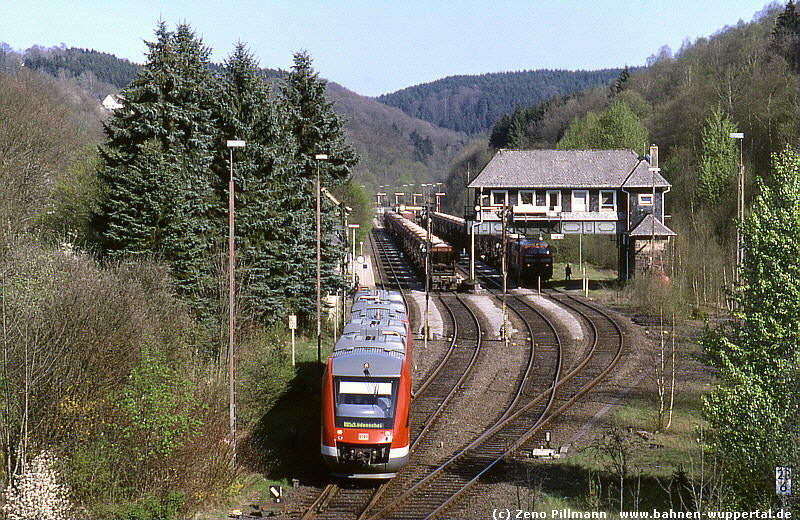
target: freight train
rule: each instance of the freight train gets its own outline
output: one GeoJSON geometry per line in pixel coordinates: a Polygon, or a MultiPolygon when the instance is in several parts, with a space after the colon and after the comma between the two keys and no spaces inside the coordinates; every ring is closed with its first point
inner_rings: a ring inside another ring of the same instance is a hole
{"type": "Polygon", "coordinates": [[[323,376],[321,450],[323,460],[334,476],[359,479],[390,479],[407,463],[409,454],[409,411],[410,405],[412,340],[408,327],[407,313],[400,293],[363,289],[356,293],[353,307],[361,307],[352,313],[341,337],[337,340],[323,376]]]}
{"type": "Polygon", "coordinates": [[[386,210],[384,214],[384,227],[399,245],[411,264],[421,273],[425,273],[426,251],[429,242],[431,247],[429,273],[430,284],[433,290],[456,290],[459,281],[455,271],[456,255],[454,248],[448,243],[432,233],[429,241],[426,230],[401,214],[386,210]]]}
{"type": "MultiPolygon", "coordinates": [[[[543,240],[532,238],[527,238],[523,235],[515,233],[507,233],[506,238],[507,265],[509,274],[523,284],[536,284],[538,279],[545,282],[553,276],[553,264],[552,255],[549,244],[543,240]]],[[[471,241],[465,220],[461,218],[438,212],[431,212],[431,226],[432,232],[442,237],[455,246],[466,249],[471,241]]],[[[475,245],[476,255],[499,269],[502,263],[502,235],[475,234],[475,245]]]]}

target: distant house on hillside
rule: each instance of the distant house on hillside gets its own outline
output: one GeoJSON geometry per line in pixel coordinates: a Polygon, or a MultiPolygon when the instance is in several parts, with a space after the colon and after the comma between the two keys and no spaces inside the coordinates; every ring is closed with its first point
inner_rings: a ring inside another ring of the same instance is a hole
{"type": "Polygon", "coordinates": [[[587,234],[616,235],[619,252],[619,277],[624,280],[636,272],[653,271],[668,272],[669,244],[675,233],[665,225],[664,199],[671,186],[659,173],[657,147],[652,145],[650,157],[642,159],[632,150],[500,150],[467,187],[475,189],[475,206],[466,219],[475,223],[476,234],[501,233],[503,208],[509,209],[508,225],[516,232],[538,235],[587,234]]]}
{"type": "Polygon", "coordinates": [[[111,111],[121,108],[123,106],[120,102],[121,99],[123,99],[122,96],[119,96],[108,94],[102,102],[102,105],[106,110],[111,111]]]}

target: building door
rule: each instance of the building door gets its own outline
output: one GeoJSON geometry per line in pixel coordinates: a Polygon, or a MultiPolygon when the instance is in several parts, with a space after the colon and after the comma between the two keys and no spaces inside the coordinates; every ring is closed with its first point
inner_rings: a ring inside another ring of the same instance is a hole
{"type": "Polygon", "coordinates": [[[548,210],[553,211],[561,211],[561,194],[560,190],[547,190],[547,206],[548,210]]]}

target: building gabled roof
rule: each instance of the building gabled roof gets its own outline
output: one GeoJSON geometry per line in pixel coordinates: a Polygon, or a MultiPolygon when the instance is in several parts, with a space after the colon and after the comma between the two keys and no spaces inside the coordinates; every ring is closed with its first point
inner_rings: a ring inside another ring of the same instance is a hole
{"type": "Polygon", "coordinates": [[[483,169],[467,187],[474,188],[526,188],[530,187],[553,188],[597,188],[652,187],[654,180],[656,187],[667,187],[671,185],[659,174],[649,172],[649,163],[630,150],[619,149],[613,150],[516,150],[500,149],[483,169]]]}
{"type": "Polygon", "coordinates": [[[629,234],[632,237],[649,237],[654,236],[658,237],[675,236],[677,234],[667,227],[657,218],[654,219],[652,214],[647,214],[642,220],[629,234]]]}
{"type": "Polygon", "coordinates": [[[669,182],[661,176],[659,172],[651,172],[649,169],[650,165],[646,160],[641,160],[622,185],[623,188],[650,188],[654,186],[658,188],[666,188],[671,186],[669,182]]]}

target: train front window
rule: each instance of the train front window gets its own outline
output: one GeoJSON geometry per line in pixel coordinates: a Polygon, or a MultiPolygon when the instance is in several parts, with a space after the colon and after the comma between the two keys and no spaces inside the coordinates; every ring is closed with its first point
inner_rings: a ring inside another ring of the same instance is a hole
{"type": "Polygon", "coordinates": [[[525,252],[525,258],[527,262],[539,260],[545,261],[549,257],[550,253],[549,247],[545,245],[539,245],[535,246],[527,246],[524,248],[525,252]]]}
{"type": "Polygon", "coordinates": [[[393,427],[397,392],[397,379],[352,379],[336,378],[334,382],[335,388],[335,419],[337,427],[354,428],[365,428],[384,429],[393,427]]]}

